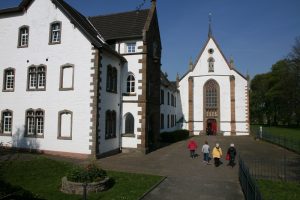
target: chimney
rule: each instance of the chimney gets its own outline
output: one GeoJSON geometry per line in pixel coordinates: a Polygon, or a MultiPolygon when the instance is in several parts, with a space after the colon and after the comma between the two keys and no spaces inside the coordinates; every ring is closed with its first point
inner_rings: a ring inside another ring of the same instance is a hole
{"type": "Polygon", "coordinates": [[[177,74],[176,79],[176,83],[177,89],[179,86],[179,82],[180,80],[178,72],[177,74]]]}
{"type": "Polygon", "coordinates": [[[192,71],[193,69],[193,64],[192,59],[190,59],[189,64],[189,71],[192,71]]]}

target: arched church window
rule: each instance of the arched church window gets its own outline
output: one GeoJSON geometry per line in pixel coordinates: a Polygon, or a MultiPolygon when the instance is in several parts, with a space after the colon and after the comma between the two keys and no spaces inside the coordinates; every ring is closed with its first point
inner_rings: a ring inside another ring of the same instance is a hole
{"type": "Polygon", "coordinates": [[[215,61],[213,57],[210,57],[208,60],[208,71],[210,72],[214,72],[214,63],[215,61]]]}
{"type": "Polygon", "coordinates": [[[217,83],[213,80],[211,80],[207,82],[205,86],[206,94],[206,108],[217,108],[217,101],[218,97],[217,92],[217,83]]]}

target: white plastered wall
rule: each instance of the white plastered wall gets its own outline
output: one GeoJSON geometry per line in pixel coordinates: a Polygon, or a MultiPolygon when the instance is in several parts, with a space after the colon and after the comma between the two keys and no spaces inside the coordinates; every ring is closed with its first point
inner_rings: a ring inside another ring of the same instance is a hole
{"type": "Polygon", "coordinates": [[[130,40],[128,41],[122,41],[116,45],[119,49],[121,54],[125,54],[124,56],[127,62],[126,66],[122,70],[123,79],[122,77],[122,90],[124,95],[122,97],[123,102],[122,109],[122,131],[121,133],[125,134],[125,118],[126,114],[131,113],[134,118],[134,135],[129,137],[124,136],[121,138],[122,144],[122,148],[137,148],[137,144],[141,144],[141,139],[137,138],[142,134],[137,130],[141,129],[141,124],[140,122],[141,116],[137,113],[142,111],[140,106],[139,108],[137,103],[139,95],[142,95],[142,90],[140,89],[142,86],[141,79],[142,81],[142,74],[139,72],[142,68],[142,63],[139,62],[140,59],[142,59],[142,49],[137,47],[142,47],[143,43],[141,40],[130,40]],[[127,96],[127,78],[129,73],[133,74],[135,78],[135,93],[127,96]],[[130,54],[126,55],[126,43],[130,43],[135,41],[136,45],[136,54],[130,54]]]}
{"type": "Polygon", "coordinates": [[[101,74],[101,80],[100,87],[101,85],[100,96],[100,115],[99,122],[100,136],[99,153],[101,154],[120,148],[120,140],[121,126],[120,128],[121,120],[120,116],[121,102],[121,88],[120,82],[122,76],[121,74],[122,68],[122,64],[119,59],[112,55],[108,53],[104,52],[102,55],[101,65],[102,63],[101,74]],[[116,137],[107,139],[105,137],[105,131],[106,111],[116,111],[116,137]],[[117,69],[117,93],[109,92],[106,91],[107,69],[108,64],[117,69]]]}
{"type": "Polygon", "coordinates": [[[64,14],[49,1],[40,1],[34,1],[25,14],[19,14],[8,16],[1,16],[0,23],[0,50],[1,54],[0,65],[0,86],[2,91],[3,85],[3,73],[4,69],[11,67],[15,69],[15,88],[14,92],[1,92],[0,105],[0,110],[9,109],[13,111],[13,132],[12,137],[0,136],[0,141],[8,145],[12,144],[19,147],[29,148],[34,144],[34,148],[45,150],[89,154],[91,152],[89,148],[91,138],[89,135],[91,123],[90,121],[91,115],[90,111],[91,95],[90,90],[92,89],[90,85],[92,79],[90,75],[93,64],[91,61],[92,57],[91,44],[87,39],[70,21],[64,14]],[[33,138],[23,137],[25,124],[25,111],[30,108],[36,109],[40,108],[45,111],[44,138],[33,138]],[[27,91],[27,71],[29,66],[42,64],[47,66],[46,78],[46,91],[27,91]],[[57,139],[58,131],[58,112],[65,109],[73,112],[72,140],[63,140],[57,139]],[[60,70],[61,66],[68,63],[74,65],[74,90],[64,91],[59,91],[60,75],[60,70]],[[53,45],[49,45],[49,25],[55,21],[60,21],[62,25],[62,40],[61,44],[53,45]],[[29,26],[29,46],[26,48],[17,48],[19,27],[24,25],[29,26]]]}

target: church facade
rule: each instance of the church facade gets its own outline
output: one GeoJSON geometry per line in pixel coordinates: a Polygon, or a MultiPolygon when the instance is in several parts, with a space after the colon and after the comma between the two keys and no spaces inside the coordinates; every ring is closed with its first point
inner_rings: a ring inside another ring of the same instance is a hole
{"type": "Polygon", "coordinates": [[[208,41],[206,46],[193,66],[186,75],[174,82],[169,81],[161,71],[161,42],[156,7],[156,1],[152,0],[152,5],[150,9],[86,18],[63,0],[23,0],[17,7],[0,10],[0,50],[1,54],[0,65],[0,86],[1,90],[0,107],[1,116],[0,139],[1,144],[9,147],[41,151],[46,153],[67,155],[81,157],[99,157],[122,151],[140,151],[146,153],[157,147],[160,132],[186,128],[195,134],[205,130],[207,126],[213,127],[216,132],[222,132],[226,135],[234,134],[241,135],[247,134],[249,127],[247,123],[248,111],[247,80],[229,65],[212,37],[208,41]],[[203,95],[212,94],[212,99],[202,97],[200,91],[203,95]],[[208,61],[211,56],[214,61],[212,65],[208,61]],[[211,94],[204,88],[212,88],[211,94]],[[202,108],[206,101],[210,105],[202,108]],[[210,53],[211,48],[214,52],[210,53]]]}
{"type": "Polygon", "coordinates": [[[248,80],[234,68],[234,65],[232,60],[228,62],[212,34],[209,30],[208,38],[206,43],[194,63],[190,63],[188,72],[179,80],[179,89],[181,97],[182,109],[183,126],[195,135],[202,134],[209,134],[213,135],[220,134],[228,136],[229,135],[249,135],[249,95],[248,80]]]}

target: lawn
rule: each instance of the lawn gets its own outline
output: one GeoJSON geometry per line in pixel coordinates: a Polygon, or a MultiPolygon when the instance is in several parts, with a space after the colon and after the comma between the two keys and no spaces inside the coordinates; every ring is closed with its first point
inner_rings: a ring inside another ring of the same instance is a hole
{"type": "MultiPolygon", "coordinates": [[[[300,141],[300,128],[293,128],[275,127],[263,126],[263,132],[266,132],[274,134],[274,135],[284,137],[284,136],[290,139],[294,139],[300,141]]],[[[251,125],[251,130],[255,130],[255,131],[259,130],[260,125],[251,125]]]]}
{"type": "MultiPolygon", "coordinates": [[[[56,161],[40,156],[36,156],[29,160],[16,160],[7,162],[1,166],[0,171],[2,175],[0,182],[0,197],[6,192],[4,188],[10,191],[15,191],[20,190],[24,193],[30,192],[35,198],[40,199],[55,200],[59,199],[70,200],[78,200],[82,199],[82,195],[70,195],[60,192],[61,179],[72,166],[72,164],[66,162],[56,161]]],[[[107,171],[108,176],[112,178],[112,187],[106,191],[99,193],[95,193],[88,196],[89,200],[97,199],[110,200],[130,200],[138,199],[154,185],[161,181],[163,177],[157,176],[147,175],[107,171]]]]}
{"type": "Polygon", "coordinates": [[[265,180],[257,180],[259,187],[261,193],[263,197],[263,199],[282,200],[293,200],[300,199],[300,183],[288,182],[273,181],[265,180]]]}
{"type": "MultiPolygon", "coordinates": [[[[296,152],[300,153],[300,128],[291,128],[277,127],[273,127],[263,126],[263,139],[265,139],[272,142],[281,145],[279,146],[284,146],[296,152]]],[[[258,134],[259,126],[257,125],[251,125],[252,134],[253,133],[258,134]]]]}

